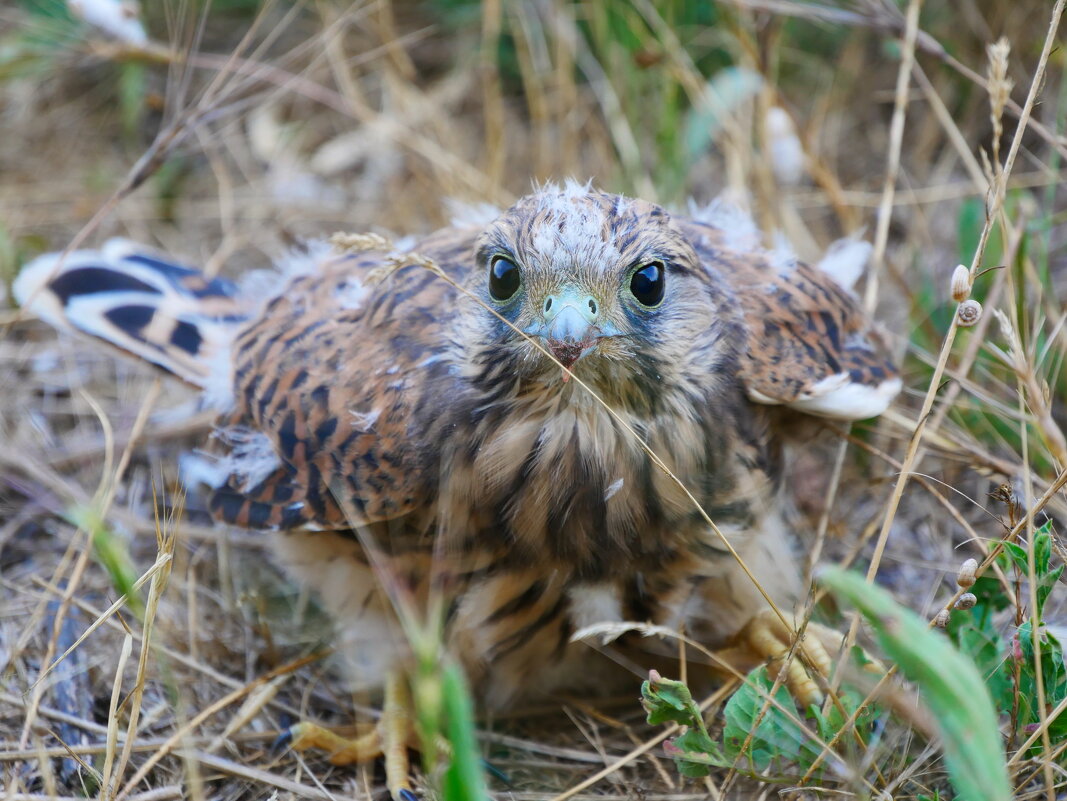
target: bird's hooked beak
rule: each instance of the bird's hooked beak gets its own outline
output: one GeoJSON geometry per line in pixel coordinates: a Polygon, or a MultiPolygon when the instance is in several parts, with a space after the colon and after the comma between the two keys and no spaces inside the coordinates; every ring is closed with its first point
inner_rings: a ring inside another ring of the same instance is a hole
{"type": "MultiPolygon", "coordinates": [[[[581,358],[591,352],[601,338],[620,335],[620,331],[601,316],[601,305],[595,297],[574,287],[565,287],[560,292],[546,296],[541,305],[541,318],[526,329],[525,333],[542,339],[549,352],[568,369],[581,358]]],[[[564,372],[564,381],[569,377],[564,372]]]]}

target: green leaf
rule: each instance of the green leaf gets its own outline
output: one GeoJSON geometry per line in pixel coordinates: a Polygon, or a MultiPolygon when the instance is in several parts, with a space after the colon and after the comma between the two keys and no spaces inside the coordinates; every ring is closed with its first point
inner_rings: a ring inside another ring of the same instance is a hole
{"type": "MultiPolygon", "coordinates": [[[[1035,532],[1032,543],[1034,568],[1036,584],[1033,588],[1033,595],[1039,619],[1043,614],[1044,607],[1050,594],[1063,572],[1064,566],[1052,567],[1051,521],[1048,521],[1035,532]]],[[[1001,562],[1007,566],[1013,566],[1022,576],[1029,576],[1029,554],[1027,549],[1015,543],[1002,542],[1005,558],[1001,562]]]]}
{"type": "Polygon", "coordinates": [[[1026,549],[1014,543],[1007,542],[1003,542],[1003,551],[1007,556],[1009,565],[1012,565],[1024,575],[1028,574],[1028,555],[1026,549]]]}
{"type": "Polygon", "coordinates": [[[1034,600],[1039,620],[1043,615],[1044,606],[1052,590],[1063,572],[1064,565],[1051,569],[1052,559],[1051,521],[1048,521],[1035,532],[1033,545],[1035,572],[1037,581],[1034,590],[1034,600]]]}
{"type": "MultiPolygon", "coordinates": [[[[819,737],[828,742],[837,736],[845,724],[857,711],[865,699],[865,695],[847,687],[843,687],[838,689],[838,704],[831,704],[825,715],[818,708],[812,707],[808,714],[815,720],[819,737]]],[[[854,729],[864,735],[868,734],[881,711],[874,704],[867,704],[856,717],[854,729]]],[[[862,665],[871,661],[864,654],[864,660],[858,664],[862,665]]],[[[858,647],[853,651],[862,651],[858,647]]]]}
{"type": "Polygon", "coordinates": [[[717,743],[713,741],[707,733],[695,728],[687,728],[683,734],[665,743],[665,751],[674,758],[679,771],[684,777],[699,778],[709,775],[711,767],[729,767],[732,763],[723,754],[717,743]]]}
{"type": "Polygon", "coordinates": [[[756,721],[764,707],[773,685],[764,666],[748,674],[743,685],[731,696],[724,709],[725,725],[723,736],[725,754],[731,759],[743,756],[754,770],[765,772],[774,764],[782,762],[809,766],[819,752],[818,748],[794,720],[782,710],[795,710],[795,703],[784,686],[779,686],[774,696],[780,708],[771,703],[756,726],[756,721]],[[748,747],[742,750],[750,732],[752,736],[748,747]]]}
{"type": "Polygon", "coordinates": [[[1057,583],[1064,570],[1064,566],[1061,565],[1055,569],[1040,576],[1034,591],[1035,595],[1035,601],[1038,617],[1042,617],[1045,604],[1052,590],[1057,583]]]}
{"type": "Polygon", "coordinates": [[[649,679],[643,682],[641,687],[642,701],[647,713],[647,722],[653,725],[669,722],[674,722],[703,729],[702,715],[687,686],[681,681],[665,679],[653,670],[649,679]]]}
{"type": "MultiPolygon", "coordinates": [[[[731,696],[724,709],[725,725],[721,745],[709,736],[699,709],[686,686],[681,682],[664,679],[654,672],[642,687],[642,699],[652,723],[675,722],[687,727],[679,736],[665,743],[664,750],[675,759],[680,774],[690,777],[707,776],[709,767],[730,767],[740,763],[753,772],[766,772],[769,768],[810,767],[822,752],[820,743],[835,737],[860,705],[865,696],[846,687],[839,691],[840,710],[835,704],[825,716],[814,705],[808,711],[815,721],[818,737],[814,737],[796,720],[795,703],[785,687],[781,685],[774,696],[776,703],[765,703],[774,684],[764,666],[750,672],[738,690],[731,696]]],[[[867,731],[878,711],[869,706],[856,720],[856,731],[867,731]]]]}
{"type": "MultiPolygon", "coordinates": [[[[1067,697],[1067,669],[1064,665],[1062,644],[1049,630],[1042,626],[1038,633],[1039,662],[1042,675],[1046,708],[1050,710],[1067,697]]],[[[1020,699],[1019,724],[1023,729],[1040,723],[1042,717],[1039,711],[1032,630],[1031,624],[1029,620],[1019,627],[1017,635],[1021,656],[1019,689],[1020,699]]],[[[1049,730],[1053,745],[1062,740],[1067,733],[1067,715],[1061,714],[1050,723],[1049,730]]],[[[1032,754],[1039,754],[1042,750],[1041,743],[1034,743],[1032,754]]]]}
{"type": "Polygon", "coordinates": [[[1011,600],[1005,593],[998,579],[981,575],[970,589],[977,599],[975,606],[969,610],[952,610],[946,632],[958,648],[972,659],[984,679],[997,708],[1002,710],[1011,708],[1013,691],[1013,670],[1006,658],[1006,643],[995,622],[995,613],[1006,608],[1011,604],[1011,600]]]}
{"type": "Polygon", "coordinates": [[[1050,522],[1047,522],[1037,530],[1034,535],[1034,553],[1035,569],[1039,575],[1048,572],[1051,554],[1051,545],[1050,522]]]}
{"type": "Polygon", "coordinates": [[[703,720],[703,716],[688,687],[681,681],[666,679],[655,671],[651,671],[649,679],[642,683],[642,701],[647,713],[647,719],[650,724],[674,722],[686,727],[682,734],[664,744],[665,751],[674,758],[679,771],[684,777],[699,778],[709,775],[709,766],[727,767],[732,763],[724,757],[721,750],[709,735],[703,720]]]}
{"type": "Polygon", "coordinates": [[[885,590],[867,583],[862,576],[832,567],[821,573],[820,580],[834,595],[858,608],[871,625],[887,655],[896,662],[905,676],[917,685],[922,699],[930,709],[943,737],[943,749],[950,779],[959,797],[974,801],[1010,801],[1012,796],[995,709],[982,677],[971,660],[954,647],[947,638],[929,628],[926,622],[896,602],[885,590]]]}

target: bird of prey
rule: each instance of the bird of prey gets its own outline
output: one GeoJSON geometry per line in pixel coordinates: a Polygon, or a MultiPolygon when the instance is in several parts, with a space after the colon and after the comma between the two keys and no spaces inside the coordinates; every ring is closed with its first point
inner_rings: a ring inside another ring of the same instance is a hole
{"type": "MultiPolygon", "coordinates": [[[[799,569],[775,503],[782,477],[784,426],[806,414],[853,421],[881,414],[902,386],[876,326],[850,293],[827,272],[762,246],[749,218],[720,204],[675,216],[658,205],[570,183],[543,187],[488,222],[458,223],[404,247],[345,253],[310,245],[296,266],[257,287],[211,278],[146,248],[114,239],[100,250],[44,255],[25,268],[14,287],[19,302],[52,324],[102,339],[195,385],[219,412],[210,507],[217,520],[270,533],[273,551],[292,575],[316,589],[336,621],[338,644],[353,685],[385,687],[387,708],[400,704],[411,652],[393,617],[395,597],[441,599],[444,636],[483,704],[495,708],[550,689],[584,690],[601,683],[590,646],[571,640],[575,630],[600,622],[644,621],[680,629],[737,660],[777,657],[790,646],[788,622],[767,608],[791,611],[801,590],[799,569]],[[433,261],[452,281],[417,265],[415,254],[433,261]]],[[[386,770],[394,797],[409,797],[406,763],[392,759],[386,770]]],[[[366,758],[389,746],[389,725],[352,752],[366,758]]]]}

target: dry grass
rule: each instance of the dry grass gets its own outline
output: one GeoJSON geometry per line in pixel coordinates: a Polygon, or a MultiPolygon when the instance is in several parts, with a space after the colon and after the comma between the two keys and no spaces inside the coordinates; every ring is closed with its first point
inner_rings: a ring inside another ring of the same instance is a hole
{"type": "MultiPolygon", "coordinates": [[[[342,230],[423,233],[448,221],[446,197],[501,204],[528,191],[532,180],[592,176],[602,187],[675,204],[727,194],[750,207],[766,231],[781,231],[804,258],[815,258],[835,239],[866,226],[877,252],[863,293],[895,335],[905,366],[906,395],[878,424],[835,433],[796,459],[790,497],[801,542],[824,561],[854,563],[930,619],[959,595],[951,578],[967,556],[988,564],[1004,537],[1028,539],[1035,520],[1067,514],[1063,425],[1067,215],[1060,174],[1067,151],[1064,58],[1049,27],[1063,4],[991,2],[821,5],[771,0],[736,0],[715,5],[713,24],[680,2],[634,0],[611,7],[554,0],[517,3],[219,4],[203,18],[179,2],[146,8],[152,47],[131,49],[56,20],[57,0],[0,8],[0,270],[5,281],[34,253],[123,234],[232,275],[265,264],[297,239],[342,230]],[[948,277],[964,261],[985,314],[972,329],[956,326],[948,277]],[[765,125],[772,108],[784,108],[797,131],[795,140],[765,125]],[[988,495],[1010,482],[1024,515],[988,495]],[[782,159],[799,148],[804,162],[791,171],[782,159]]],[[[374,717],[369,701],[345,694],[326,656],[330,630],[312,600],[284,581],[255,535],[211,526],[195,495],[185,500],[177,481],[177,459],[211,430],[189,391],[90,346],[63,338],[10,310],[0,320],[0,663],[0,798],[95,796],[134,799],[370,796],[380,782],[373,768],[352,770],[269,749],[278,730],[300,715],[343,724],[374,717]]],[[[658,745],[666,735],[645,725],[634,695],[595,707],[571,699],[484,723],[488,761],[509,777],[515,799],[736,797],[781,789],[723,775],[707,785],[683,783],[658,745]]],[[[914,797],[946,786],[938,752],[898,725],[863,751],[847,739],[839,747],[852,773],[823,783],[827,793],[914,797]]],[[[1035,761],[1014,741],[1013,777],[1020,797],[1063,793],[1064,780],[1047,726],[1029,734],[1045,753],[1035,761]]],[[[1004,612],[1010,627],[1030,614],[1010,575],[999,574],[1017,607],[1004,612]]]]}

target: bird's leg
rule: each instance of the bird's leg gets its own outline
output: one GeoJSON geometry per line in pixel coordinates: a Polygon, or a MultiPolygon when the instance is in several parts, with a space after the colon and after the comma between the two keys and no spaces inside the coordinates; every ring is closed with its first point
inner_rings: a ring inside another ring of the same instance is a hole
{"type": "Polygon", "coordinates": [[[411,699],[406,677],[397,671],[392,671],[387,679],[382,716],[378,725],[384,758],[387,786],[393,798],[405,801],[412,795],[409,774],[408,747],[416,741],[413,719],[411,699]]]}
{"type": "MultiPolygon", "coordinates": [[[[781,667],[791,648],[797,634],[770,609],[757,613],[729,642],[726,647],[716,652],[716,656],[733,668],[744,674],[761,664],[769,663],[772,673],[781,667]]],[[[837,648],[842,640],[841,635],[815,623],[809,623],[793,659],[787,664],[784,682],[789,692],[804,708],[822,702],[823,694],[811,672],[825,679],[829,677],[833,664],[829,651],[837,648]]]]}
{"type": "Polygon", "coordinates": [[[387,676],[382,714],[374,729],[356,738],[344,738],[314,723],[302,722],[290,728],[290,747],[300,751],[311,749],[326,751],[330,762],[336,765],[346,765],[364,762],[383,756],[388,790],[395,801],[412,801],[416,798],[410,785],[408,751],[416,742],[412,715],[410,694],[405,677],[401,671],[393,671],[387,676]]]}

